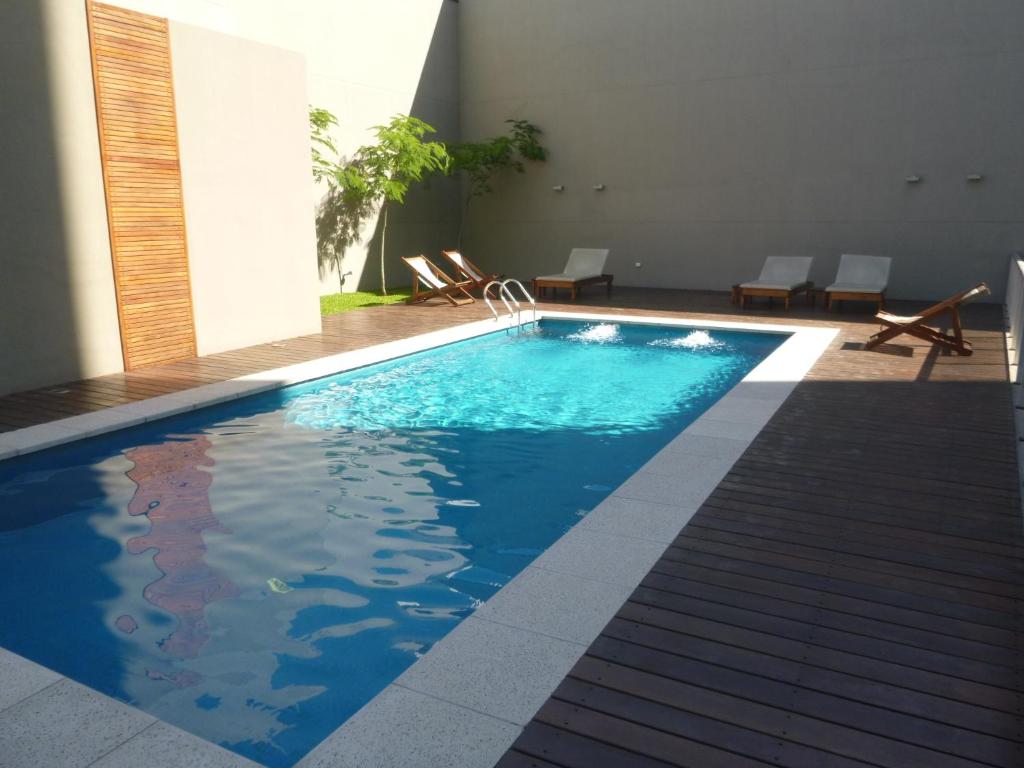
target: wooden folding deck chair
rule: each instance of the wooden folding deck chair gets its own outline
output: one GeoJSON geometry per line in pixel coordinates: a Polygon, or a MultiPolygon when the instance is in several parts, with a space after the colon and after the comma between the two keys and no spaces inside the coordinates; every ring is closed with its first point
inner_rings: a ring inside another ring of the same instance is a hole
{"type": "Polygon", "coordinates": [[[471,281],[455,281],[422,255],[410,257],[402,257],[403,261],[408,265],[413,272],[412,296],[406,299],[406,303],[422,302],[435,297],[442,297],[455,306],[472,303],[476,300],[467,292],[466,287],[473,285],[471,281]],[[429,289],[424,291],[419,290],[421,282],[429,289]]]}
{"type": "Polygon", "coordinates": [[[882,330],[870,337],[865,345],[865,349],[872,349],[902,334],[907,334],[941,346],[962,355],[972,355],[972,344],[963,338],[959,312],[960,306],[990,292],[985,283],[979,283],[976,287],[959,293],[912,316],[898,316],[882,311],[878,312],[875,316],[883,326],[882,330]],[[930,327],[925,323],[947,312],[949,313],[953,334],[947,334],[930,327]]]}
{"type": "Polygon", "coordinates": [[[466,257],[459,250],[446,250],[441,253],[453,266],[458,274],[472,282],[472,287],[482,289],[493,280],[499,279],[499,275],[495,273],[489,273],[481,269],[466,257]]]}

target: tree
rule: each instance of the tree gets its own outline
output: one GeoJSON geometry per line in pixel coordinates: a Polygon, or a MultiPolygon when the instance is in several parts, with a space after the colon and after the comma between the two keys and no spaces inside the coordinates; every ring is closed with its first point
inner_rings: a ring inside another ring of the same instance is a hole
{"type": "Polygon", "coordinates": [[[407,115],[395,115],[388,124],[373,127],[378,143],[359,147],[352,160],[341,169],[339,181],[353,204],[373,204],[379,202],[382,221],[380,254],[381,286],[383,294],[387,294],[385,269],[386,239],[389,207],[392,202],[402,203],[411,184],[421,180],[429,173],[447,170],[450,160],[447,149],[443,143],[422,140],[424,135],[436,132],[433,127],[421,120],[407,115]]]}
{"type": "Polygon", "coordinates": [[[493,192],[492,179],[500,171],[510,169],[522,174],[525,170],[524,160],[543,162],[547,156],[547,151],[539,142],[538,138],[542,130],[527,120],[505,120],[511,127],[508,135],[500,136],[481,142],[470,142],[453,145],[450,151],[451,156],[450,171],[464,173],[468,182],[468,189],[465,195],[458,239],[461,247],[462,234],[469,207],[473,199],[493,192]]]}
{"type": "Polygon", "coordinates": [[[309,106],[309,120],[311,135],[311,145],[312,165],[314,180],[319,183],[326,180],[330,182],[336,179],[339,166],[337,149],[330,136],[329,132],[332,127],[338,125],[337,119],[329,110],[309,106]],[[331,158],[323,153],[330,152],[331,158]]]}

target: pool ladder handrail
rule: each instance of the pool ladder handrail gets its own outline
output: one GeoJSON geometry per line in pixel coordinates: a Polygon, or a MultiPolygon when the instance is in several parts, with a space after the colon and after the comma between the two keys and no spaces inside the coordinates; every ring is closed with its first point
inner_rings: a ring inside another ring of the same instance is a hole
{"type": "Polygon", "coordinates": [[[522,330],[522,314],[523,308],[521,303],[512,293],[508,286],[509,282],[518,287],[525,300],[529,302],[532,308],[533,316],[532,323],[537,321],[537,308],[536,301],[519,280],[511,278],[507,278],[503,280],[492,280],[483,288],[483,299],[494,316],[495,322],[501,318],[493,305],[489,293],[491,286],[499,286],[498,296],[502,301],[508,313],[509,319],[516,322],[516,328],[522,330]]]}

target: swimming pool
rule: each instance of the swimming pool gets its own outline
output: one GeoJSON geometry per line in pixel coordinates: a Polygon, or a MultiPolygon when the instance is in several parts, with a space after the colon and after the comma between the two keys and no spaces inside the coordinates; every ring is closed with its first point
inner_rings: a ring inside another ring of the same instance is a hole
{"type": "Polygon", "coordinates": [[[290,765],[372,697],[524,567],[779,345],[784,335],[545,320],[533,333],[493,335],[0,464],[0,606],[13,620],[0,624],[0,645],[268,765],[290,765]]]}

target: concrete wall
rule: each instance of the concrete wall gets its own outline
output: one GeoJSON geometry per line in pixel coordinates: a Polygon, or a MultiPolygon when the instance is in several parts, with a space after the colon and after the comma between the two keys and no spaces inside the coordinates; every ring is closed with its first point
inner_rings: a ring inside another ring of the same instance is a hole
{"type": "Polygon", "coordinates": [[[198,354],[207,354],[320,331],[318,280],[315,258],[315,235],[309,201],[309,141],[305,63],[302,55],[174,21],[170,27],[183,191],[198,354]]]}
{"type": "MultiPolygon", "coordinates": [[[[459,4],[447,0],[189,0],[116,0],[118,5],[294,51],[305,55],[308,69],[308,97],[311,104],[331,110],[341,122],[334,135],[341,153],[349,156],[359,145],[373,142],[371,127],[385,122],[396,113],[411,113],[439,129],[435,139],[454,140],[458,135],[458,66],[457,21],[459,4]]],[[[458,184],[443,180],[431,184],[430,189],[414,189],[404,206],[392,209],[388,232],[388,259],[390,280],[397,285],[411,282],[398,256],[420,251],[435,252],[452,245],[459,229],[458,184]]],[[[342,271],[351,271],[344,289],[375,287],[378,281],[377,219],[374,215],[364,226],[361,241],[347,252],[342,271]]],[[[323,275],[322,293],[338,291],[338,275],[323,275]]],[[[306,196],[311,211],[324,190],[315,190],[311,182],[306,196]]]]}
{"type": "Polygon", "coordinates": [[[496,133],[508,117],[526,117],[542,127],[552,156],[547,164],[502,180],[498,193],[478,204],[467,222],[466,250],[484,266],[527,276],[560,268],[571,246],[609,246],[617,283],[638,285],[720,289],[756,274],[765,254],[816,255],[813,279],[829,283],[842,251],[893,256],[891,296],[913,298],[941,297],[984,278],[1001,294],[1007,254],[1024,243],[1024,144],[1019,137],[1024,108],[1024,4],[1016,0],[658,0],[536,0],[527,7],[502,0],[471,0],[460,5],[462,132],[467,140],[496,133]],[[973,171],[986,175],[980,184],[965,181],[973,171]],[[918,186],[904,183],[910,173],[924,177],[918,186]],[[561,195],[550,191],[555,183],[567,186],[561,195]]]}
{"type": "Polygon", "coordinates": [[[0,394],[121,370],[122,362],[101,171],[84,3],[18,0],[0,4],[0,105],[0,145],[3,149],[0,177],[0,394]]]}

